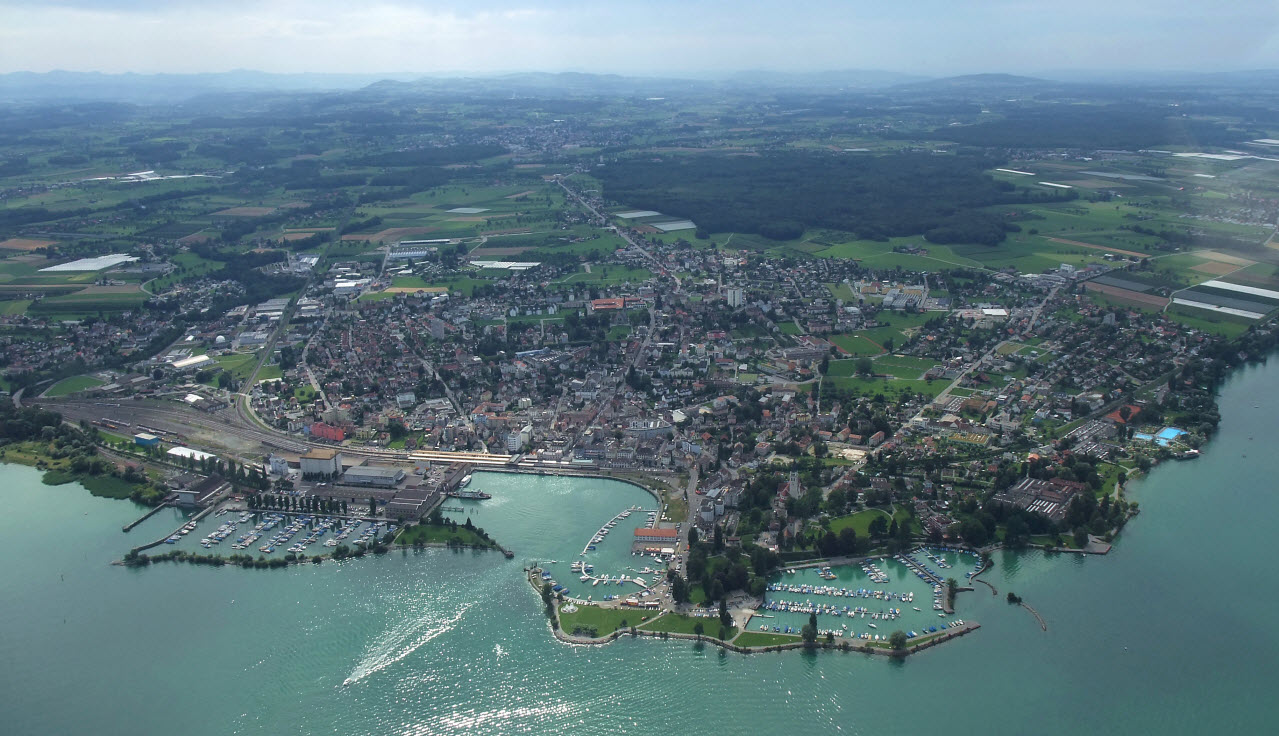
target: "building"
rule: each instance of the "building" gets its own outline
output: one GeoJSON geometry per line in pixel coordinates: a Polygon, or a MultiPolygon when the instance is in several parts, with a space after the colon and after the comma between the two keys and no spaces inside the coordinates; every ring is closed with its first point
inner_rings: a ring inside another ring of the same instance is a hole
{"type": "Polygon", "coordinates": [[[176,490],[177,503],[182,506],[207,506],[222,492],[231,486],[222,476],[214,475],[199,482],[176,490]]]}
{"type": "Polygon", "coordinates": [[[342,475],[341,482],[348,485],[353,485],[388,488],[396,485],[406,477],[405,470],[397,468],[378,467],[363,465],[350,467],[342,475]]]}
{"type": "Polygon", "coordinates": [[[344,441],[346,437],[345,430],[341,427],[330,425],[323,422],[314,422],[310,428],[310,434],[314,437],[316,437],[334,442],[340,442],[344,441]]]}
{"type": "Polygon", "coordinates": [[[276,455],[270,454],[267,459],[268,472],[275,475],[286,476],[290,473],[290,467],[286,459],[276,455]]]}
{"type": "Polygon", "coordinates": [[[339,451],[326,448],[315,448],[300,456],[300,463],[302,475],[309,478],[313,477],[334,478],[340,474],[342,469],[342,457],[339,451]]]}
{"type": "Polygon", "coordinates": [[[146,433],[139,433],[134,435],[135,444],[144,447],[149,447],[158,446],[160,442],[160,438],[154,434],[146,433]]]}
{"type": "Polygon", "coordinates": [[[215,361],[207,355],[201,355],[197,356],[192,356],[172,362],[172,366],[175,370],[182,371],[197,370],[212,365],[215,361]]]}
{"type": "Polygon", "coordinates": [[[671,431],[671,425],[661,420],[651,420],[631,419],[625,432],[629,435],[644,440],[661,438],[665,438],[671,431]]]}
{"type": "Polygon", "coordinates": [[[650,528],[642,527],[634,530],[634,537],[632,547],[632,552],[656,553],[661,554],[674,554],[679,541],[679,532],[673,528],[650,528]]]}
{"type": "Polygon", "coordinates": [[[198,462],[208,459],[215,459],[215,455],[190,448],[182,446],[176,446],[169,449],[166,454],[174,457],[191,459],[198,462]]]}
{"type": "Polygon", "coordinates": [[[1074,497],[1087,487],[1081,483],[1056,479],[1047,481],[1029,478],[1024,478],[1016,484],[993,497],[993,501],[1043,515],[1053,522],[1059,523],[1064,520],[1067,508],[1074,497]]]}
{"type": "Polygon", "coordinates": [[[727,304],[730,308],[738,308],[744,305],[744,293],[742,288],[728,288],[724,291],[727,304]]]}
{"type": "Polygon", "coordinates": [[[506,447],[508,452],[516,453],[525,447],[531,439],[532,433],[532,424],[526,424],[522,429],[517,432],[512,432],[507,436],[506,447]]]}

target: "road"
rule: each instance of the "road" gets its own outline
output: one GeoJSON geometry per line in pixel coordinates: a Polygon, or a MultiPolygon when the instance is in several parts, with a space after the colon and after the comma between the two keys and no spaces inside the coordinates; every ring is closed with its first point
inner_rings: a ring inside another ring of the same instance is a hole
{"type": "MultiPolygon", "coordinates": [[[[624,383],[624,378],[646,353],[651,345],[653,337],[660,329],[658,322],[659,314],[650,303],[647,309],[649,316],[649,325],[643,341],[626,362],[621,370],[617,382],[605,396],[598,399],[589,419],[567,443],[566,449],[571,450],[580,439],[586,428],[591,425],[609,403],[614,399],[624,383]]],[[[632,247],[642,254],[658,273],[665,271],[661,263],[628,232],[619,228],[610,228],[621,237],[632,247]]],[[[607,222],[607,217],[599,212],[584,198],[566,185],[562,177],[556,180],[568,197],[574,200],[600,221],[607,222]]],[[[673,293],[678,293],[683,286],[677,277],[672,277],[674,284],[673,293]]]]}

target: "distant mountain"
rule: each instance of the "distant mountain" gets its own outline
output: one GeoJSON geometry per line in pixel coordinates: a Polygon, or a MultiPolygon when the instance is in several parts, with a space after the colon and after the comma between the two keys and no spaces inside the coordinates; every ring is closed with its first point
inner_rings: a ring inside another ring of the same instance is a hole
{"type": "Polygon", "coordinates": [[[44,73],[16,72],[0,75],[0,102],[80,102],[106,100],[144,104],[171,103],[210,93],[278,91],[294,92],[355,90],[383,79],[414,79],[417,74],[277,74],[254,71],[238,70],[224,73],[190,74],[115,74],[56,71],[44,73]]]}
{"type": "Polygon", "coordinates": [[[1234,88],[1263,88],[1272,90],[1279,87],[1279,70],[1263,69],[1222,72],[1170,71],[1067,70],[1044,72],[1043,77],[1067,82],[1173,86],[1204,86],[1234,88]]]}
{"type": "Polygon", "coordinates": [[[897,85],[929,81],[929,77],[881,70],[832,70],[831,71],[807,72],[745,71],[732,74],[724,80],[732,85],[774,88],[805,89],[852,89],[857,90],[880,89],[897,85]]]}
{"type": "Polygon", "coordinates": [[[1039,78],[997,73],[986,73],[955,76],[907,83],[896,85],[897,88],[919,91],[941,91],[1005,89],[1015,88],[1024,89],[1053,85],[1054,82],[1039,78]]]}

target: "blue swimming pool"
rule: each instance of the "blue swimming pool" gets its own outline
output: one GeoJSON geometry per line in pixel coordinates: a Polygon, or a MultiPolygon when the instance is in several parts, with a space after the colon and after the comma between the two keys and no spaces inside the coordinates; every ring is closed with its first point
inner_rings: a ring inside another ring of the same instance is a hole
{"type": "Polygon", "coordinates": [[[1187,433],[1186,431],[1173,427],[1164,427],[1157,435],[1160,439],[1169,440],[1177,439],[1178,437],[1187,433]]]}

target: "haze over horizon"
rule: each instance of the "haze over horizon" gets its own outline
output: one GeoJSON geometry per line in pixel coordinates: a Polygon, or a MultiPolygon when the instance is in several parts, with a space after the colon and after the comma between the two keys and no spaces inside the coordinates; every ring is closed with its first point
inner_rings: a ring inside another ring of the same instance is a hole
{"type": "Polygon", "coordinates": [[[638,8],[568,0],[532,3],[521,0],[377,0],[363,7],[331,0],[283,0],[200,2],[193,0],[53,0],[38,5],[0,0],[0,72],[69,70],[114,73],[195,73],[250,69],[276,73],[433,74],[492,74],[522,71],[580,71],[645,76],[706,77],[742,70],[810,72],[838,69],[880,69],[931,76],[992,72],[1035,74],[1049,70],[1082,72],[1229,71],[1279,67],[1279,4],[1263,0],[1242,0],[1208,14],[1200,2],[1139,0],[1122,4],[1087,0],[1050,8],[1018,0],[991,0],[973,8],[938,0],[918,0],[906,8],[853,0],[798,0],[792,3],[656,0],[638,8]]]}

